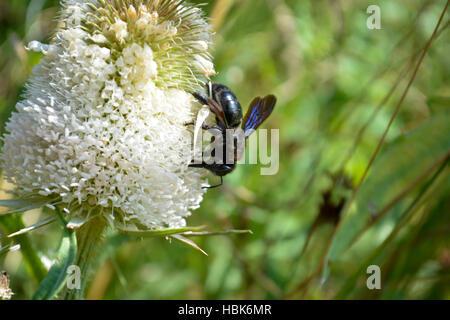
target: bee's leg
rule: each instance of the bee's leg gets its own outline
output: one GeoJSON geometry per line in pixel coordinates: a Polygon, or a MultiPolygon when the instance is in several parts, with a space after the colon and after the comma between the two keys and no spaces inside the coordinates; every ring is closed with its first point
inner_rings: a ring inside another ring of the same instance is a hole
{"type": "Polygon", "coordinates": [[[188,167],[199,168],[204,168],[206,169],[207,164],[203,162],[204,163],[192,163],[188,165],[188,167]]]}
{"type": "Polygon", "coordinates": [[[195,160],[192,160],[188,167],[201,168],[207,169],[209,170],[211,165],[207,163],[204,161],[203,160],[204,159],[212,155],[213,156],[215,155],[211,154],[215,152],[214,151],[213,149],[208,156],[206,153],[206,151],[202,152],[202,159],[202,163],[195,163],[195,160]]]}
{"type": "MultiPolygon", "coordinates": [[[[210,126],[206,124],[202,124],[202,129],[207,130],[211,129],[212,128],[216,126],[210,126]]],[[[193,122],[184,123],[185,126],[195,126],[196,122],[195,121],[191,121],[193,122]]]]}
{"type": "MultiPolygon", "coordinates": [[[[204,162],[203,163],[197,164],[193,163],[189,164],[189,167],[198,168],[209,169],[207,168],[211,166],[204,162]]],[[[202,187],[202,189],[211,189],[219,187],[223,185],[223,178],[224,177],[220,176],[221,181],[220,184],[213,186],[206,187],[202,187]]]]}
{"type": "Polygon", "coordinates": [[[221,181],[220,184],[213,186],[205,187],[201,187],[204,189],[211,189],[219,187],[223,185],[223,178],[224,177],[220,176],[221,181]]]}
{"type": "Polygon", "coordinates": [[[207,98],[208,97],[206,97],[201,94],[197,92],[192,92],[191,94],[203,105],[209,105],[207,98]]]}
{"type": "MultiPolygon", "coordinates": [[[[222,129],[219,126],[215,125],[209,126],[211,125],[203,124],[202,127],[203,130],[211,130],[215,132],[217,133],[215,134],[220,134],[222,133],[222,129]]],[[[186,126],[195,126],[195,122],[194,121],[183,124],[186,126]]],[[[214,134],[212,131],[211,133],[214,135],[214,134]]]]}

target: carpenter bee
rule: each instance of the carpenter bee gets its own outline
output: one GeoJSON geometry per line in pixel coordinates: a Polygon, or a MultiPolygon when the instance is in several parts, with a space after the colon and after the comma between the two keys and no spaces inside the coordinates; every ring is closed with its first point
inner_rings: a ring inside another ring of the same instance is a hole
{"type": "MultiPolygon", "coordinates": [[[[276,97],[273,95],[268,95],[263,98],[259,97],[254,98],[243,118],[242,109],[238,99],[232,91],[224,85],[210,82],[208,85],[209,97],[197,92],[191,94],[201,103],[208,106],[216,118],[216,125],[211,126],[203,124],[201,129],[210,131],[217,137],[221,138],[221,143],[223,146],[222,160],[212,163],[208,163],[202,160],[202,163],[191,163],[188,167],[203,168],[208,170],[221,178],[221,184],[209,188],[220,187],[223,183],[223,176],[227,175],[235,169],[237,160],[242,156],[242,152],[238,155],[238,145],[239,133],[243,134],[243,148],[245,151],[245,142],[252,132],[256,130],[269,116],[272,112],[276,103],[276,97]],[[227,153],[230,149],[233,152],[232,161],[228,161],[227,153]],[[242,122],[241,129],[239,131],[239,126],[242,122]],[[226,148],[231,145],[232,148],[226,148]]],[[[192,122],[185,125],[195,125],[192,122]]]]}

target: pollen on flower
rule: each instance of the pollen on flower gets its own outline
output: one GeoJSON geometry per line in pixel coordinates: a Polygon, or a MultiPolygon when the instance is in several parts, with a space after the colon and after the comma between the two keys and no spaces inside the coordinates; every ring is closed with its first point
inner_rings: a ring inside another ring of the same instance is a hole
{"type": "Polygon", "coordinates": [[[202,188],[206,182],[201,171],[187,168],[192,158],[192,133],[184,124],[193,121],[200,107],[188,91],[199,88],[215,70],[208,51],[211,36],[210,29],[198,8],[181,5],[179,1],[143,0],[139,6],[134,1],[101,1],[65,0],[61,14],[61,25],[50,45],[31,42],[29,48],[43,53],[44,57],[27,83],[25,98],[17,103],[16,109],[6,126],[7,134],[3,137],[4,143],[1,158],[5,176],[15,184],[17,194],[24,196],[41,195],[63,204],[66,214],[84,216],[91,212],[100,212],[118,227],[156,228],[185,226],[185,217],[199,206],[204,192],[202,188]],[[75,11],[77,19],[72,19],[75,11]]]}

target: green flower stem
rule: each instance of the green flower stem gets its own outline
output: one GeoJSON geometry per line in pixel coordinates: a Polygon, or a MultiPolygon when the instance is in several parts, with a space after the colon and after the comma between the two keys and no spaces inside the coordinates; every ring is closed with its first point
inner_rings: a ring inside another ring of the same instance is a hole
{"type": "MultiPolygon", "coordinates": [[[[39,284],[46,275],[48,271],[45,267],[33,246],[27,234],[22,234],[14,238],[14,241],[20,245],[20,251],[22,255],[25,267],[27,271],[34,280],[36,284],[39,284]]],[[[0,225],[5,231],[8,234],[15,232],[18,230],[25,228],[25,226],[20,215],[6,215],[0,217],[0,225]]]]}
{"type": "Polygon", "coordinates": [[[86,286],[87,280],[89,277],[89,269],[92,263],[92,259],[95,255],[102,238],[102,234],[107,224],[105,218],[101,216],[98,216],[91,219],[78,229],[76,230],[77,246],[77,257],[74,264],[80,268],[81,274],[81,284],[80,289],[68,289],[67,287],[63,290],[62,299],[67,300],[75,300],[84,299],[84,294],[86,286]]]}

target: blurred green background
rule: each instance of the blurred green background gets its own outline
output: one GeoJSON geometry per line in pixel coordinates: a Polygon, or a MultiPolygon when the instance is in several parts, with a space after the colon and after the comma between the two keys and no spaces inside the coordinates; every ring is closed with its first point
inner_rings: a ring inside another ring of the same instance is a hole
{"type": "MultiPolygon", "coordinates": [[[[450,299],[450,184],[448,162],[450,146],[450,44],[447,13],[435,38],[368,174],[350,205],[345,206],[361,178],[413,73],[418,57],[432,33],[447,1],[407,0],[399,1],[339,0],[212,0],[204,7],[216,29],[214,57],[218,75],[213,79],[232,88],[245,108],[254,96],[274,93],[279,99],[273,114],[262,127],[280,129],[280,169],[276,176],[260,176],[260,166],[242,165],[232,174],[226,177],[224,186],[208,192],[200,208],[188,220],[189,225],[207,225],[209,230],[250,229],[254,234],[192,238],[209,256],[180,244],[161,239],[148,239],[129,242],[120,235],[109,233],[105,238],[105,249],[99,253],[87,292],[88,299],[370,299],[450,299]],[[366,26],[367,6],[377,3],[381,9],[381,30],[369,30],[366,26]],[[381,267],[381,290],[369,290],[366,285],[368,266],[373,264],[381,267]]],[[[0,0],[0,131],[4,134],[4,124],[14,109],[33,66],[39,62],[41,54],[25,51],[24,47],[31,39],[47,42],[55,26],[54,19],[58,9],[58,0],[0,0]]],[[[9,272],[14,299],[30,299],[37,286],[27,272],[19,250],[0,256],[0,269],[9,272]]],[[[55,258],[61,233],[59,226],[52,225],[27,235],[45,262],[55,258]]],[[[37,222],[41,213],[34,211],[23,215],[25,226],[37,222]]]]}

